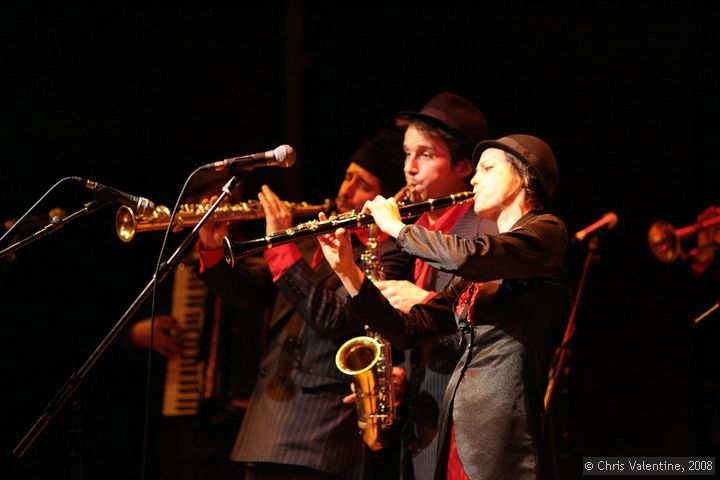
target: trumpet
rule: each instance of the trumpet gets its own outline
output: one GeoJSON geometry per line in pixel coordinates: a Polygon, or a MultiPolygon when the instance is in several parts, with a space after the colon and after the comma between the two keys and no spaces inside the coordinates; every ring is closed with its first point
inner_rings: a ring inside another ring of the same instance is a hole
{"type": "MultiPolygon", "coordinates": [[[[170,223],[170,209],[163,205],[159,205],[149,214],[139,214],[126,206],[120,207],[116,214],[115,226],[117,234],[123,242],[130,242],[138,232],[166,230],[170,223]]],[[[208,220],[212,222],[248,220],[252,220],[264,218],[264,212],[259,201],[254,200],[232,204],[219,205],[208,220]]],[[[173,222],[172,231],[177,232],[183,229],[197,225],[208,209],[210,205],[196,204],[183,204],[179,208],[173,222]]],[[[284,202],[294,216],[307,216],[316,215],[321,211],[329,213],[332,207],[331,201],[327,198],[322,205],[312,205],[305,202],[284,202]]]]}
{"type": "Polygon", "coordinates": [[[652,224],[648,232],[648,239],[649,247],[652,253],[659,261],[667,263],[673,262],[679,258],[685,260],[694,256],[704,250],[713,250],[718,246],[713,244],[702,248],[695,248],[687,252],[682,249],[682,241],[698,234],[698,232],[714,225],[720,223],[720,213],[718,215],[692,225],[676,229],[669,223],[665,221],[658,221],[652,224]]]}
{"type": "MultiPolygon", "coordinates": [[[[339,228],[354,229],[363,227],[373,223],[372,215],[350,211],[324,221],[316,220],[311,220],[285,230],[273,233],[264,237],[252,240],[232,242],[228,237],[224,238],[225,261],[232,266],[242,257],[303,238],[316,236],[332,232],[339,228]]],[[[466,191],[435,199],[431,199],[399,206],[401,218],[406,219],[413,218],[425,212],[471,201],[475,198],[473,192],[466,191]]]]}

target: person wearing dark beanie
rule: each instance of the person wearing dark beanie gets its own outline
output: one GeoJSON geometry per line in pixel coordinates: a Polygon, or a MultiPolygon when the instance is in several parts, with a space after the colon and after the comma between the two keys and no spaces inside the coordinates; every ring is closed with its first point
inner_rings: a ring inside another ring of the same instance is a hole
{"type": "Polygon", "coordinates": [[[402,148],[403,134],[399,129],[389,128],[380,132],[373,138],[364,142],[351,157],[350,161],[362,167],[380,180],[381,194],[386,197],[393,196],[406,184],[403,169],[404,156],[402,148]]]}
{"type": "MultiPolygon", "coordinates": [[[[266,265],[243,266],[233,271],[223,260],[222,238],[227,235],[227,228],[221,221],[201,228],[199,245],[201,276],[214,292],[228,305],[261,304],[272,308],[257,380],[230,458],[245,466],[245,480],[276,478],[319,480],[362,479],[365,466],[363,441],[358,432],[356,407],[342,402],[351,392],[352,377],[344,374],[335,366],[335,356],[339,346],[349,339],[366,334],[363,327],[347,328],[345,302],[347,294],[323,257],[316,239],[311,237],[274,247],[263,252],[266,265]]],[[[350,159],[337,193],[336,204],[338,213],[361,210],[365,202],[383,194],[390,195],[404,184],[401,136],[391,130],[381,132],[360,146],[350,159]]],[[[258,196],[265,214],[266,235],[291,228],[294,223],[288,206],[265,184],[258,196]]],[[[385,238],[378,241],[379,256],[387,278],[406,278],[412,266],[410,258],[400,252],[385,238]]],[[[359,262],[361,254],[367,247],[367,229],[357,229],[353,236],[354,259],[359,262]]]]}

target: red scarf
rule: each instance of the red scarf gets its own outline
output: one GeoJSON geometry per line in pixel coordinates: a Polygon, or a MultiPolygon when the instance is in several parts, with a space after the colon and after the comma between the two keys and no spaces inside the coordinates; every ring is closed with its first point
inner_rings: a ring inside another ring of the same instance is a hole
{"type": "MultiPolygon", "coordinates": [[[[453,206],[448,208],[436,222],[431,227],[429,218],[427,213],[423,214],[414,225],[420,225],[432,231],[439,231],[445,234],[449,234],[458,221],[473,204],[469,204],[453,206]]],[[[432,269],[426,262],[420,259],[416,259],[414,271],[414,284],[423,288],[428,289],[426,286],[431,277],[432,269]]]]}

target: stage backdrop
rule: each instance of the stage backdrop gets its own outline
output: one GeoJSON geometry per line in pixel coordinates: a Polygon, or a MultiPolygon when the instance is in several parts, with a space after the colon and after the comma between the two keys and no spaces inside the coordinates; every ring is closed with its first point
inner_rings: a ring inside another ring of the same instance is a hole
{"type": "MultiPolygon", "coordinates": [[[[77,10],[40,3],[19,7],[1,21],[3,70],[0,181],[0,221],[19,217],[62,177],[80,176],[172,206],[189,174],[203,163],[291,144],[298,152],[298,163],[290,169],[256,169],[242,182],[241,196],[252,199],[264,182],[289,199],[317,202],[334,197],[350,154],[363,140],[390,124],[396,111],[417,109],[441,91],[463,94],[485,111],[493,137],[526,132],[548,140],[559,162],[560,181],[553,207],[574,233],[611,210],[620,217],[616,228],[603,236],[578,310],[569,373],[557,398],[556,422],[570,434],[566,442],[557,442],[569,476],[578,474],[581,456],[684,455],[717,454],[718,416],[718,314],[696,329],[689,322],[718,299],[717,265],[702,277],[692,276],[688,263],[660,264],[650,254],[645,237],[652,222],[663,219],[677,226],[690,225],[705,207],[719,203],[716,155],[720,45],[716,27],[717,9],[711,2],[587,2],[574,6],[532,5],[510,2],[484,2],[478,7],[422,6],[414,3],[346,5],[323,2],[264,2],[262,6],[238,7],[232,2],[165,2],[112,2],[77,10]]],[[[115,206],[108,206],[1,260],[5,413],[1,429],[4,459],[67,378],[82,365],[151,277],[163,239],[160,233],[139,234],[131,244],[120,243],[113,230],[115,206]]],[[[138,478],[144,378],[123,365],[115,343],[79,389],[86,408],[82,421],[83,467],[88,479],[112,462],[122,478],[138,478]]],[[[40,478],[67,478],[69,445],[75,440],[66,408],[16,467],[40,478]]],[[[94,195],[75,182],[63,182],[32,213],[44,214],[56,206],[73,213],[94,195]]],[[[571,249],[575,285],[586,250],[584,244],[571,249]]],[[[169,247],[171,251],[185,234],[172,234],[169,247]]]]}

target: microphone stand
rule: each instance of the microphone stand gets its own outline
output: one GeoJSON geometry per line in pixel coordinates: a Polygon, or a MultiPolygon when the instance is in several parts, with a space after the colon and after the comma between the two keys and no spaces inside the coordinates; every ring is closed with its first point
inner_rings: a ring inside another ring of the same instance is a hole
{"type": "Polygon", "coordinates": [[[560,374],[563,370],[566,359],[569,353],[569,349],[568,345],[574,333],[575,325],[575,317],[580,298],[582,294],[590,265],[594,257],[599,244],[599,240],[597,236],[593,236],[588,243],[588,251],[585,258],[577,290],[560,347],[556,351],[551,363],[548,378],[548,384],[544,399],[545,412],[548,412],[555,386],[560,374]]]}
{"type": "Polygon", "coordinates": [[[127,324],[129,320],[151,293],[154,285],[163,281],[186,249],[194,239],[198,232],[222,201],[230,195],[232,191],[241,181],[237,176],[233,176],[222,189],[222,192],[193,229],[167,261],[161,263],[158,272],[159,276],[154,275],[116,324],[77,372],[71,374],[69,378],[51,400],[38,418],[12,452],[18,458],[22,458],[45,428],[78,389],[89,372],[127,324]]]}
{"type": "Polygon", "coordinates": [[[103,206],[109,204],[109,202],[102,203],[94,200],[85,204],[83,208],[72,214],[64,218],[57,216],[52,218],[51,223],[29,236],[15,243],[0,251],[0,259],[11,254],[15,251],[27,245],[44,236],[52,233],[63,227],[68,223],[86,214],[91,213],[103,206]]]}
{"type": "MultiPolygon", "coordinates": [[[[569,343],[574,333],[575,327],[575,317],[578,305],[583,291],[589,268],[595,256],[599,244],[599,240],[597,234],[589,239],[588,244],[588,250],[583,263],[583,266],[576,293],[566,326],[561,344],[556,350],[554,355],[550,363],[550,367],[548,375],[548,383],[544,398],[544,405],[545,413],[548,414],[556,385],[560,375],[564,370],[566,360],[570,352],[569,343]]],[[[555,450],[555,442],[551,441],[553,453],[552,451],[553,470],[555,478],[558,478],[559,472],[557,461],[557,453],[555,450]]],[[[554,437],[553,421],[548,421],[551,437],[554,437]]]]}
{"type": "Polygon", "coordinates": [[[692,321],[692,326],[697,326],[703,319],[709,315],[714,311],[720,307],[720,300],[717,300],[713,306],[708,309],[703,313],[692,321]]]}

